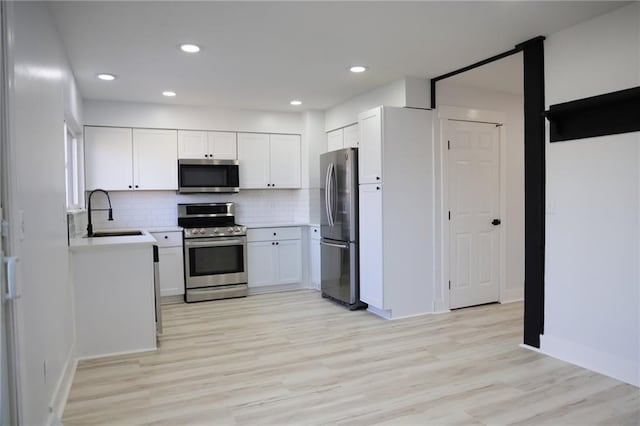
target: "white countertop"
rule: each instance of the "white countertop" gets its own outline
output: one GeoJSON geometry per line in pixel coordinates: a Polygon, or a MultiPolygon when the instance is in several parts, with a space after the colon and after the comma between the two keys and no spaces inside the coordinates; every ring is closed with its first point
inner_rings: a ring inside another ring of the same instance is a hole
{"type": "MultiPolygon", "coordinates": [[[[157,243],[154,237],[146,230],[141,230],[144,234],[133,236],[119,236],[107,237],[89,238],[82,236],[71,239],[69,245],[70,250],[73,251],[83,250],[95,248],[104,248],[120,246],[141,245],[152,245],[157,243]]],[[[110,229],[107,231],[115,231],[110,229]]]]}
{"type": "Polygon", "coordinates": [[[174,232],[182,232],[183,228],[179,226],[167,226],[163,227],[159,227],[147,228],[146,229],[149,233],[153,233],[174,232]]]}

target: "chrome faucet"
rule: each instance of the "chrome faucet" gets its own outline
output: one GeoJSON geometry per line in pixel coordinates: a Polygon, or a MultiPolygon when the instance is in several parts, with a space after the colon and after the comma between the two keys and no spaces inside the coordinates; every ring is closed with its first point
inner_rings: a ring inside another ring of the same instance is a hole
{"type": "Polygon", "coordinates": [[[109,205],[109,209],[93,209],[96,211],[108,211],[108,220],[113,221],[112,207],[109,195],[107,191],[100,189],[95,189],[89,193],[88,197],[87,208],[88,221],[87,230],[87,237],[91,237],[95,234],[93,232],[92,219],[91,196],[96,192],[101,192],[105,194],[107,198],[109,205]]]}

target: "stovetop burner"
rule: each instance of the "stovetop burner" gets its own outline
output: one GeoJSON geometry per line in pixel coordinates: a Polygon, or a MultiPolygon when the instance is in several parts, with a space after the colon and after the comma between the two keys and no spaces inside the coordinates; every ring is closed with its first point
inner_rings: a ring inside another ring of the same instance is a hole
{"type": "Polygon", "coordinates": [[[184,228],[184,234],[185,238],[205,238],[218,237],[241,236],[246,235],[246,227],[235,223],[235,205],[232,203],[194,203],[190,204],[178,204],[178,224],[184,228]]]}

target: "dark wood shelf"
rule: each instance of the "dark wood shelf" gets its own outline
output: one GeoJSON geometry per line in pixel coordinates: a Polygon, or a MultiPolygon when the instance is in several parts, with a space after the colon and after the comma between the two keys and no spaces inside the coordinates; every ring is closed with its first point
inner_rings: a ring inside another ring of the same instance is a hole
{"type": "Polygon", "coordinates": [[[556,142],[640,131],[640,86],[628,89],[569,102],[553,105],[543,114],[550,121],[550,142],[556,142]]]}

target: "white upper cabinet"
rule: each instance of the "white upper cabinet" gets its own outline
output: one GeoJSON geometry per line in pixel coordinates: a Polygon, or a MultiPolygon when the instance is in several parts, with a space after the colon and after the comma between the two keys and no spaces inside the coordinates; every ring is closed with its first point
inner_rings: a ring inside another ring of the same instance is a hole
{"type": "Polygon", "coordinates": [[[177,130],[133,129],[133,159],[134,189],[145,190],[177,190],[178,186],[177,171],[177,130]]]}
{"type": "Polygon", "coordinates": [[[132,150],[132,129],[128,128],[94,127],[85,127],[84,137],[85,143],[85,184],[88,191],[99,188],[106,190],[128,190],[133,188],[133,180],[132,169],[133,165],[132,150]]]}
{"type": "Polygon", "coordinates": [[[196,131],[183,130],[178,130],[178,157],[181,159],[228,159],[233,160],[237,159],[236,136],[235,132],[196,131]]]}
{"type": "Polygon", "coordinates": [[[299,135],[270,135],[270,182],[272,188],[301,188],[301,144],[299,135]]]}
{"type": "Polygon", "coordinates": [[[209,153],[208,148],[207,132],[203,131],[198,131],[178,130],[178,157],[181,159],[201,159],[208,158],[209,153]]]}
{"type": "Polygon", "coordinates": [[[344,147],[344,131],[342,128],[327,133],[327,152],[329,152],[341,149],[344,147]]]}
{"type": "Polygon", "coordinates": [[[173,130],[140,129],[95,127],[85,127],[85,162],[86,190],[92,190],[98,188],[109,190],[177,190],[177,132],[173,130]]]}
{"type": "Polygon", "coordinates": [[[380,107],[366,112],[359,115],[359,128],[360,132],[359,151],[359,184],[378,183],[383,181],[382,170],[382,108],[380,107]]]}
{"type": "Polygon", "coordinates": [[[261,189],[270,187],[270,146],[268,134],[246,133],[238,133],[238,150],[239,170],[240,188],[251,189],[261,189]]]}
{"type": "Polygon", "coordinates": [[[209,150],[209,158],[217,159],[236,160],[237,158],[237,153],[236,132],[206,132],[208,133],[207,137],[209,150]]]}
{"type": "Polygon", "coordinates": [[[354,124],[343,129],[344,136],[344,140],[343,147],[346,148],[351,148],[349,147],[358,148],[359,146],[359,136],[360,138],[359,129],[359,124],[354,124]]]}
{"type": "Polygon", "coordinates": [[[301,148],[299,135],[275,135],[252,133],[239,133],[237,141],[240,179],[240,187],[244,189],[283,188],[301,188],[301,148]]]}

